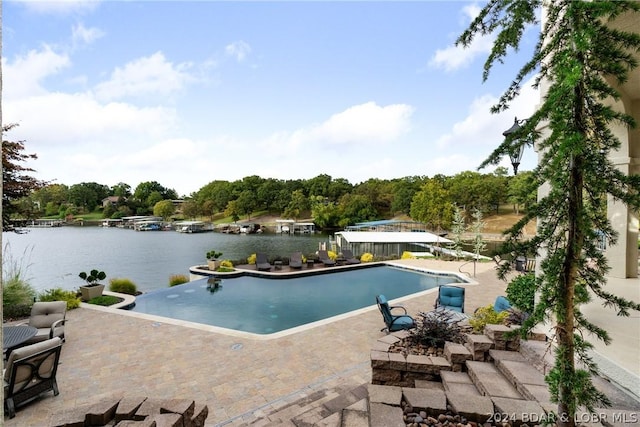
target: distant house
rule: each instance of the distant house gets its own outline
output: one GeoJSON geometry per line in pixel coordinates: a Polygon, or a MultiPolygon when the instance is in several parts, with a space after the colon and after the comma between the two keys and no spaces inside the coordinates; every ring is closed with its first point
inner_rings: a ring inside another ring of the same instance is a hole
{"type": "Polygon", "coordinates": [[[104,208],[108,206],[116,206],[119,200],[120,200],[120,196],[109,196],[103,199],[102,200],[102,207],[104,208]]]}

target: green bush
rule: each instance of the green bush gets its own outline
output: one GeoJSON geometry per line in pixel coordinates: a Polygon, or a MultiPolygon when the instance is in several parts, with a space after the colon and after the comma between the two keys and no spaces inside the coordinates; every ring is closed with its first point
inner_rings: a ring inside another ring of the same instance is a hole
{"type": "Polygon", "coordinates": [[[70,310],[79,307],[81,301],[76,292],[63,290],[62,288],[55,288],[46,290],[38,294],[38,300],[43,302],[54,301],[66,301],[67,305],[67,310],[70,310]]]}
{"type": "Polygon", "coordinates": [[[522,274],[516,277],[507,285],[506,292],[507,297],[511,304],[521,310],[528,313],[532,313],[534,309],[534,302],[536,286],[534,273],[525,273],[527,274],[522,274]]]}
{"type": "Polygon", "coordinates": [[[17,304],[3,305],[3,320],[9,321],[12,320],[28,318],[30,314],[33,302],[27,304],[17,304]]]}
{"type": "Polygon", "coordinates": [[[37,295],[36,290],[19,276],[14,276],[8,279],[3,280],[3,306],[11,305],[28,304],[26,305],[32,304],[37,295]]]}
{"type": "Polygon", "coordinates": [[[87,302],[90,304],[98,305],[103,306],[110,306],[117,303],[122,301],[122,299],[112,295],[103,295],[91,299],[87,302]]]}
{"type": "Polygon", "coordinates": [[[509,313],[505,311],[498,313],[493,309],[493,305],[490,305],[478,308],[471,318],[469,319],[469,323],[472,327],[475,332],[479,333],[484,331],[484,327],[488,324],[503,324],[509,313]]]}
{"type": "Polygon", "coordinates": [[[114,292],[121,293],[131,295],[135,295],[138,293],[136,285],[130,279],[124,278],[112,278],[110,280],[109,291],[114,292]]]}
{"type": "Polygon", "coordinates": [[[186,275],[182,274],[174,274],[170,276],[169,281],[169,287],[171,287],[189,282],[189,278],[186,275]]]}

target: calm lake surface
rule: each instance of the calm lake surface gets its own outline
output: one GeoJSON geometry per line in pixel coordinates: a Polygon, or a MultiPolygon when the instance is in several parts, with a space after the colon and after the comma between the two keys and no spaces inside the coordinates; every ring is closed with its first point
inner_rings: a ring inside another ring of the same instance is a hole
{"type": "Polygon", "coordinates": [[[131,279],[142,292],[168,287],[169,277],[173,274],[189,274],[189,267],[206,264],[205,254],[208,250],[213,249],[223,252],[223,259],[243,259],[256,252],[264,252],[270,255],[289,256],[292,252],[300,251],[306,254],[316,252],[320,242],[328,242],[329,236],[320,234],[310,235],[284,235],[266,234],[236,235],[210,232],[194,234],[186,234],[173,231],[156,231],[138,232],[126,229],[95,227],[30,228],[28,233],[22,234],[3,232],[3,269],[7,270],[12,265],[18,264],[31,285],[38,291],[59,287],[70,290],[75,290],[84,283],[78,276],[79,272],[96,268],[105,272],[108,279],[117,277],[131,279]]]}

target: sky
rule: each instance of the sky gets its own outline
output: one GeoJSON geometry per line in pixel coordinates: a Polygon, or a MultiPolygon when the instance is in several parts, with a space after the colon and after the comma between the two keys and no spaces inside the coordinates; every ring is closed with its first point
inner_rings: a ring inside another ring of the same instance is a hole
{"type": "MultiPolygon", "coordinates": [[[[2,1],[2,123],[20,125],[4,135],[4,140],[24,140],[26,153],[36,153],[38,159],[27,163],[38,179],[69,185],[91,181],[111,187],[123,181],[134,189],[140,182],[156,181],[186,197],[213,180],[235,181],[251,175],[279,179],[309,179],[322,174],[346,179],[354,185],[372,178],[391,179],[412,176],[454,175],[462,171],[473,170],[495,149],[514,120],[530,117],[539,101],[539,94],[527,84],[509,110],[495,115],[489,111],[528,58],[538,38],[538,27],[525,32],[522,49],[494,68],[486,82],[481,81],[484,62],[494,40],[479,36],[467,50],[454,43],[478,12],[480,3],[461,1],[255,1],[2,1]]],[[[530,149],[525,151],[520,170],[533,169],[537,155],[530,149]]],[[[508,158],[500,164],[512,170],[508,158]]],[[[494,172],[493,165],[479,172],[494,172]]]]}

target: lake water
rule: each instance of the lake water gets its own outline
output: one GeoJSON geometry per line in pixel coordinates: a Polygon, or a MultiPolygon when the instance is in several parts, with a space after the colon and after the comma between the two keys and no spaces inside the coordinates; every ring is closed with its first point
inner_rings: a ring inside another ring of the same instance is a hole
{"type": "Polygon", "coordinates": [[[38,291],[59,287],[70,290],[77,290],[84,282],[78,276],[79,272],[94,269],[104,270],[108,278],[130,278],[142,292],[168,287],[169,277],[173,274],[189,274],[189,267],[206,264],[205,253],[211,249],[223,252],[223,259],[243,259],[256,252],[264,252],[272,256],[289,256],[292,252],[300,251],[305,254],[317,252],[319,243],[328,241],[328,236],[320,234],[308,235],[243,234],[239,235],[218,233],[185,234],[172,231],[137,232],[129,229],[93,227],[59,227],[55,228],[31,228],[28,233],[22,234],[3,232],[3,269],[7,269],[7,263],[20,263],[28,281],[38,291]]]}

